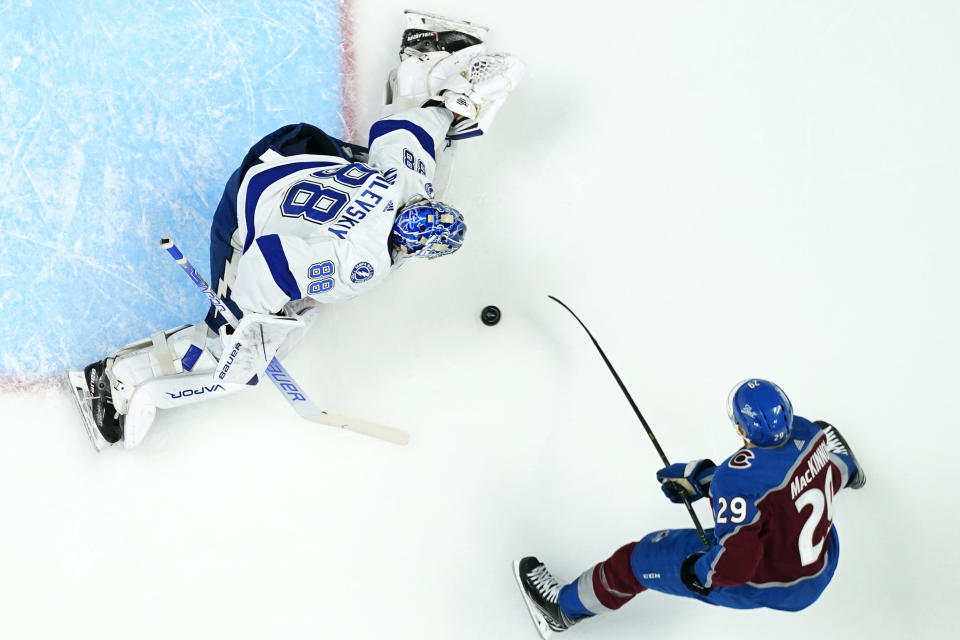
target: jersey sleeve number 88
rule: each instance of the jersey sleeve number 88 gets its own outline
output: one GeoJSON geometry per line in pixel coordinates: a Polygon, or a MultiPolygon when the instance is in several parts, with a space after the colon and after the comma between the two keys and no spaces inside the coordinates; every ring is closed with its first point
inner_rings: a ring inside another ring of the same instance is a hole
{"type": "Polygon", "coordinates": [[[311,265],[308,271],[308,277],[312,280],[308,286],[308,290],[309,294],[314,295],[324,293],[333,289],[335,285],[335,280],[331,277],[335,272],[335,266],[333,262],[329,260],[311,265]]]}

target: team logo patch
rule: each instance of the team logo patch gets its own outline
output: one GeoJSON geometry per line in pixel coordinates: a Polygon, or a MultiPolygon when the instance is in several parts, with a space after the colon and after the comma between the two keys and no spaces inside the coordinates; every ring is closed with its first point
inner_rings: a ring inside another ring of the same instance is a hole
{"type": "Polygon", "coordinates": [[[730,459],[728,465],[730,468],[741,469],[749,468],[751,465],[754,457],[754,453],[747,449],[739,451],[730,459]]]}
{"type": "Polygon", "coordinates": [[[372,265],[365,261],[363,261],[356,264],[353,268],[351,272],[350,278],[353,283],[360,283],[368,280],[374,276],[374,269],[372,265]]]}
{"type": "Polygon", "coordinates": [[[428,182],[425,185],[426,194],[431,200],[434,199],[435,191],[432,183],[428,182]]]}
{"type": "MultiPolygon", "coordinates": [[[[654,535],[651,540],[654,544],[666,538],[669,534],[669,530],[663,530],[654,535]]],[[[658,577],[660,576],[655,576],[658,577]]]]}

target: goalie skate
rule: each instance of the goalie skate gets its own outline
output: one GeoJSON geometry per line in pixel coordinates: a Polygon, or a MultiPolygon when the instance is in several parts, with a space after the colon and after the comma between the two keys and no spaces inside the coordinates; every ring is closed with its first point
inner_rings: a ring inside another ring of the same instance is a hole
{"type": "Polygon", "coordinates": [[[92,412],[92,399],[83,371],[67,371],[67,377],[80,413],[84,428],[94,448],[99,452],[109,444],[99,431],[96,425],[92,412]]]}
{"type": "Polygon", "coordinates": [[[69,371],[68,376],[87,432],[95,449],[100,452],[107,444],[113,444],[123,439],[125,418],[114,408],[113,393],[110,379],[106,372],[108,360],[102,360],[86,366],[83,371],[69,371]]]}
{"type": "Polygon", "coordinates": [[[443,32],[455,32],[464,34],[477,41],[482,41],[489,30],[488,27],[467,21],[453,19],[422,11],[408,9],[403,12],[407,22],[407,29],[404,34],[404,42],[401,46],[401,54],[408,43],[406,36],[408,32],[429,32],[437,36],[443,32]]]}

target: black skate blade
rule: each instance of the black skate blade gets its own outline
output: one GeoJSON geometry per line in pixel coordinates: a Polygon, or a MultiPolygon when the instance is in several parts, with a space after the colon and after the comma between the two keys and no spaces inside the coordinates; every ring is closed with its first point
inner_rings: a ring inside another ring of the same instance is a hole
{"type": "Polygon", "coordinates": [[[554,633],[539,610],[526,593],[520,573],[519,568],[519,560],[513,560],[513,572],[525,604],[538,632],[543,640],[548,640],[554,633]]]}
{"type": "Polygon", "coordinates": [[[91,400],[83,371],[68,371],[67,376],[78,408],[80,413],[84,428],[95,450],[99,452],[109,444],[103,437],[96,426],[92,413],[91,406],[91,400]]]}

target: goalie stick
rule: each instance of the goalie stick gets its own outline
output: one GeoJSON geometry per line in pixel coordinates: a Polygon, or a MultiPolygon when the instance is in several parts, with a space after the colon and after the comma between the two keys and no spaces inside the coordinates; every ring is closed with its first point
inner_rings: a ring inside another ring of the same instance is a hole
{"type": "MultiPolygon", "coordinates": [[[[665,466],[669,466],[670,464],[647,422],[640,411],[629,392],[598,342],[586,326],[574,312],[565,303],[551,295],[547,295],[550,299],[556,302],[568,311],[576,320],[588,335],[634,411],[641,423],[665,466]]],[[[711,546],[688,497],[683,493],[682,498],[702,542],[707,548],[711,546]]]]}
{"type": "MultiPolygon", "coordinates": [[[[351,431],[400,445],[407,445],[410,436],[401,429],[322,410],[307,397],[305,393],[277,359],[273,358],[265,370],[268,377],[302,418],[314,422],[351,431]]],[[[238,325],[238,319],[203,279],[175,244],[171,238],[161,238],[161,245],[205,295],[210,302],[235,330],[238,325]]]]}

